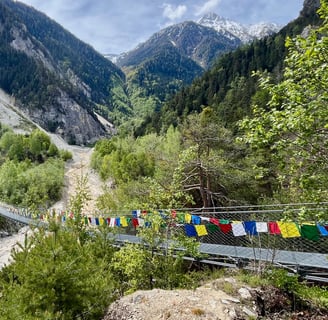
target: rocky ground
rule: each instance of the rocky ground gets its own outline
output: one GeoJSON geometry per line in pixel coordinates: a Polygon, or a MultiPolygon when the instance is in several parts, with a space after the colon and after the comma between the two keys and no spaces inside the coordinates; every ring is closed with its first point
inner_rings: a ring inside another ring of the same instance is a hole
{"type": "Polygon", "coordinates": [[[130,295],[123,297],[112,304],[109,308],[106,315],[103,320],[246,320],[257,319],[280,320],[328,320],[328,315],[325,311],[312,310],[310,306],[294,306],[292,299],[285,293],[273,287],[261,288],[251,288],[239,282],[233,277],[228,277],[215,280],[204,285],[194,290],[176,290],[168,291],[156,289],[148,291],[138,291],[130,295]]]}

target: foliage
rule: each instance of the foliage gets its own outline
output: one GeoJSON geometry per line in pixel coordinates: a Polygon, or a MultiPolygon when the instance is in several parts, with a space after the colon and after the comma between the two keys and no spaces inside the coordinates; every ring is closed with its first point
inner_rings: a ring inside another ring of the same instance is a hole
{"type": "Polygon", "coordinates": [[[181,247],[178,242],[172,248],[168,241],[169,221],[163,221],[163,217],[157,214],[151,214],[145,218],[151,228],[142,228],[138,231],[142,240],[142,245],[127,245],[119,250],[115,249],[108,227],[101,227],[97,230],[87,230],[81,227],[81,216],[80,212],[87,200],[87,190],[82,178],[80,186],[70,202],[72,210],[81,210],[63,227],[55,221],[50,221],[47,229],[40,227],[13,253],[13,263],[3,269],[0,273],[0,302],[2,306],[0,313],[0,318],[11,319],[21,318],[30,319],[37,317],[41,319],[98,319],[103,315],[108,304],[114,300],[118,294],[123,294],[140,289],[149,289],[154,287],[171,289],[192,283],[181,255],[196,252],[197,243],[192,239],[187,249],[194,248],[175,255],[174,248],[181,247]],[[166,227],[162,224],[167,222],[166,227]]]}
{"type": "Polygon", "coordinates": [[[239,202],[256,202],[257,197],[263,194],[269,195],[271,188],[262,183],[264,176],[259,173],[256,166],[262,160],[258,157],[252,156],[246,148],[240,144],[235,143],[230,130],[224,128],[212,108],[205,107],[200,115],[194,114],[189,116],[183,125],[178,128],[171,127],[162,135],[150,134],[137,138],[128,137],[122,138],[117,137],[110,140],[99,141],[96,145],[92,160],[92,165],[104,179],[111,178],[112,186],[105,189],[105,194],[98,199],[99,208],[123,208],[130,209],[141,208],[149,206],[153,208],[174,208],[195,205],[209,207],[239,202]],[[256,181],[253,176],[259,177],[256,181]]]}
{"type": "Polygon", "coordinates": [[[21,318],[23,314],[27,319],[37,318],[42,319],[94,319],[102,315],[107,305],[113,298],[113,288],[111,276],[107,268],[107,262],[94,254],[94,247],[90,244],[80,245],[73,233],[60,227],[56,227],[46,231],[40,228],[33,236],[26,241],[25,246],[13,253],[14,263],[6,268],[1,274],[0,284],[2,292],[0,318],[13,319],[21,318]]]}
{"type": "Polygon", "coordinates": [[[191,278],[187,263],[183,261],[183,256],[191,256],[196,258],[200,256],[198,250],[199,244],[193,239],[185,236],[174,228],[170,227],[174,221],[169,215],[162,214],[153,210],[142,217],[145,219],[145,227],[139,228],[137,233],[141,240],[141,244],[133,244],[127,245],[119,251],[114,254],[113,265],[113,270],[116,278],[120,279],[120,287],[129,291],[139,289],[150,289],[154,288],[171,289],[178,287],[183,287],[190,286],[195,283],[191,278]]]}
{"type": "Polygon", "coordinates": [[[64,163],[60,158],[60,152],[56,146],[51,142],[49,137],[43,132],[37,129],[33,131],[30,135],[25,135],[17,134],[7,128],[0,137],[0,155],[1,159],[0,174],[0,196],[2,200],[11,204],[27,207],[34,211],[38,209],[45,208],[50,204],[59,199],[61,194],[64,176],[64,163]]]}
{"type": "Polygon", "coordinates": [[[277,268],[270,268],[265,274],[264,276],[270,284],[294,296],[295,299],[300,299],[309,303],[312,307],[317,308],[328,308],[328,292],[326,288],[318,286],[310,286],[306,283],[300,282],[298,275],[294,275],[287,272],[286,270],[277,268]]]}
{"type": "Polygon", "coordinates": [[[302,15],[287,25],[276,34],[253,42],[221,56],[210,70],[206,71],[201,77],[195,78],[191,85],[183,88],[162,106],[160,110],[156,110],[151,116],[146,119],[136,131],[140,134],[165,131],[171,124],[176,126],[184,120],[187,115],[194,113],[200,113],[203,105],[213,108],[220,116],[222,123],[228,127],[236,130],[236,121],[240,120],[251,112],[251,102],[253,95],[258,91],[258,86],[255,78],[251,76],[253,71],[267,71],[271,73],[276,81],[280,81],[280,76],[283,68],[283,64],[287,51],[285,47],[285,42],[286,36],[294,37],[309,25],[317,25],[321,22],[315,12],[306,15],[302,15]]]}
{"type": "MultiPolygon", "coordinates": [[[[114,111],[123,116],[131,111],[126,93],[123,88],[125,77],[122,71],[107,59],[88,45],[79,40],[55,22],[36,10],[22,3],[5,0],[0,3],[0,22],[2,26],[0,52],[0,87],[8,93],[15,96],[17,103],[22,103],[26,108],[45,109],[49,106],[56,106],[64,91],[73,100],[92,115],[92,111],[99,111],[105,116],[114,111]],[[13,37],[11,32],[14,28],[19,30],[19,36],[26,41],[30,41],[32,53],[27,54],[23,51],[13,49],[11,44],[13,37]],[[98,103],[105,106],[104,111],[96,107],[98,103]]],[[[54,132],[61,124],[50,120],[46,125],[50,131],[54,132]]],[[[113,121],[120,124],[120,119],[118,115],[113,121]]]]}
{"type": "Polygon", "coordinates": [[[328,183],[327,168],[328,149],[327,138],[327,130],[328,114],[326,106],[328,99],[326,88],[328,84],[326,68],[326,60],[328,44],[328,5],[326,1],[322,1],[322,5],[319,12],[323,20],[322,27],[311,30],[306,38],[299,36],[292,40],[288,38],[287,45],[289,53],[285,61],[286,66],[283,81],[278,84],[272,84],[267,76],[263,75],[261,79],[261,85],[264,89],[269,91],[271,99],[266,107],[254,106],[254,118],[248,118],[242,122],[242,126],[246,133],[246,140],[254,149],[263,150],[269,155],[265,150],[270,150],[271,159],[277,163],[278,178],[281,184],[282,192],[286,192],[292,200],[301,201],[321,201],[327,198],[328,183]]]}

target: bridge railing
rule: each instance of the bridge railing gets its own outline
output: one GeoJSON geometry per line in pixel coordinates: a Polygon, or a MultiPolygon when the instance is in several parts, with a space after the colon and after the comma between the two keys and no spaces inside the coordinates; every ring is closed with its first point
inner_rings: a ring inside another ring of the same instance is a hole
{"type": "MultiPolygon", "coordinates": [[[[96,228],[100,226],[117,229],[116,233],[128,236],[135,237],[139,228],[151,227],[148,218],[154,214],[160,215],[164,221],[161,225],[164,231],[169,228],[172,233],[179,232],[196,239],[200,242],[201,251],[215,259],[238,261],[246,260],[263,261],[286,264],[297,266],[312,267],[328,271],[328,222],[323,219],[328,216],[328,203],[304,203],[300,204],[258,206],[244,206],[220,208],[182,209],[146,211],[141,210],[125,211],[101,211],[83,215],[83,222],[91,228],[96,228]]],[[[54,218],[63,223],[75,218],[73,212],[57,211],[53,210],[36,216],[38,220],[43,221],[54,218]]],[[[32,217],[27,210],[15,210],[11,208],[7,209],[25,217],[32,217]]],[[[130,239],[132,242],[134,238],[126,238],[121,239],[130,239]]]]}

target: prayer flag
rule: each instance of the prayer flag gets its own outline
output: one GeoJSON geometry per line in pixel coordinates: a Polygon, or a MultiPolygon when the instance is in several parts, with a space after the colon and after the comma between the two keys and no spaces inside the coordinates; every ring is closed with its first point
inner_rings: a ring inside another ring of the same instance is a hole
{"type": "Polygon", "coordinates": [[[113,227],[115,227],[116,223],[116,219],[114,218],[110,218],[110,225],[108,226],[113,227]]]}
{"type": "Polygon", "coordinates": [[[179,224],[180,223],[184,223],[185,221],[185,215],[182,213],[178,213],[177,216],[179,224]]]}
{"type": "Polygon", "coordinates": [[[226,234],[230,232],[232,229],[232,227],[230,223],[229,224],[225,224],[219,223],[219,227],[222,232],[226,234]]]}
{"type": "Polygon", "coordinates": [[[137,218],[133,218],[132,221],[133,226],[136,228],[138,225],[139,227],[139,223],[137,218]]]}
{"type": "Polygon", "coordinates": [[[267,233],[268,231],[268,226],[267,222],[256,222],[256,229],[258,233],[267,233]]]}
{"type": "Polygon", "coordinates": [[[268,229],[270,234],[279,235],[281,234],[281,231],[280,230],[277,222],[268,222],[268,229]]]}
{"type": "Polygon", "coordinates": [[[232,225],[232,229],[233,235],[237,237],[238,236],[245,236],[246,234],[246,232],[244,226],[242,222],[233,222],[232,225]]]}
{"type": "Polygon", "coordinates": [[[213,232],[218,231],[220,230],[218,226],[214,224],[209,223],[209,224],[206,225],[206,227],[209,232],[213,232]]]}
{"type": "Polygon", "coordinates": [[[254,236],[258,235],[258,233],[256,227],[256,222],[254,221],[247,221],[243,222],[244,224],[245,230],[248,235],[250,235],[254,236]]]}
{"type": "Polygon", "coordinates": [[[208,235],[205,225],[195,225],[195,228],[198,236],[204,236],[208,235]]]}
{"type": "Polygon", "coordinates": [[[128,225],[126,217],[121,217],[120,220],[122,227],[128,227],[128,225]]]}
{"type": "Polygon", "coordinates": [[[317,227],[319,231],[322,236],[328,236],[328,232],[324,226],[318,224],[317,227]]]}
{"type": "Polygon", "coordinates": [[[185,229],[186,235],[190,237],[194,237],[197,236],[197,233],[194,225],[190,224],[186,224],[184,225],[185,229]]]}
{"type": "Polygon", "coordinates": [[[316,225],[309,225],[305,224],[301,226],[301,236],[304,238],[314,241],[319,241],[319,232],[316,225]]]}
{"type": "Polygon", "coordinates": [[[137,210],[133,210],[132,212],[132,216],[135,218],[137,218],[138,217],[137,210]]]}
{"type": "Polygon", "coordinates": [[[191,214],[187,213],[185,215],[185,221],[184,222],[188,224],[190,224],[192,219],[192,218],[191,214]]]}
{"type": "Polygon", "coordinates": [[[287,222],[279,221],[277,222],[283,238],[287,238],[300,237],[301,235],[297,225],[293,222],[287,222]]]}
{"type": "Polygon", "coordinates": [[[218,226],[219,226],[219,220],[215,218],[210,218],[210,223],[214,224],[218,226]]]}
{"type": "Polygon", "coordinates": [[[140,227],[143,227],[145,224],[145,220],[141,218],[138,218],[138,223],[140,227]]]}
{"type": "Polygon", "coordinates": [[[192,223],[196,225],[200,225],[201,223],[201,218],[198,216],[192,215],[192,223]]]}

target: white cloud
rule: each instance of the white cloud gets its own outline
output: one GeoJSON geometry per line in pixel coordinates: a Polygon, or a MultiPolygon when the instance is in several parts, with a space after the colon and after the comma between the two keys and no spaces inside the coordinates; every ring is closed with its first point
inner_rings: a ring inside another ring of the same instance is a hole
{"type": "Polygon", "coordinates": [[[207,0],[202,6],[198,7],[195,15],[197,16],[201,16],[205,14],[210,12],[214,12],[218,10],[215,10],[218,5],[220,4],[221,0],[207,0]]]}
{"type": "Polygon", "coordinates": [[[173,21],[179,19],[185,14],[187,10],[187,6],[183,5],[174,6],[170,4],[166,3],[163,6],[164,10],[163,12],[163,16],[173,21]]]}

